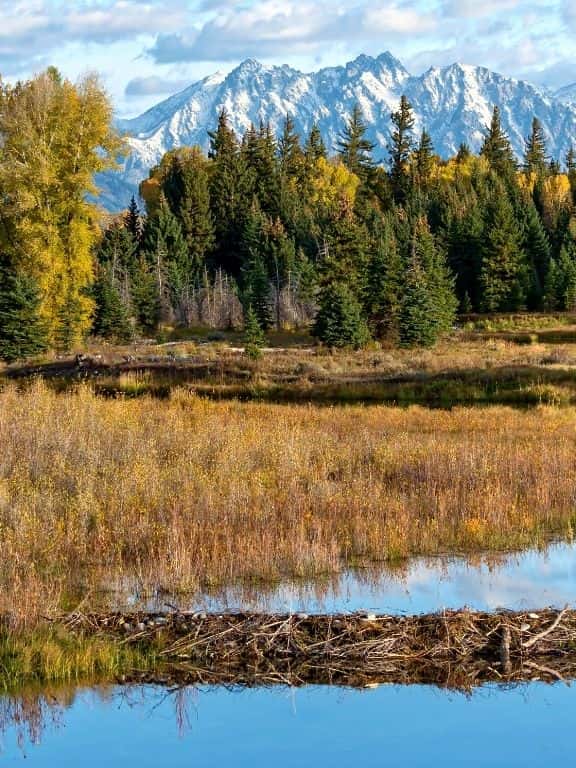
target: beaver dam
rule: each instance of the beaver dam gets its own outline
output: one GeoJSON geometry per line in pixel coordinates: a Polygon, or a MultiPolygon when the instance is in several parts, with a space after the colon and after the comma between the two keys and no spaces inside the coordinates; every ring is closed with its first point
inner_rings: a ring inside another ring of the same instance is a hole
{"type": "Polygon", "coordinates": [[[463,610],[416,616],[396,616],[361,613],[349,615],[265,614],[240,613],[228,614],[185,613],[81,614],[66,615],[58,621],[74,634],[104,637],[120,644],[132,644],[150,650],[157,662],[152,672],[132,671],[123,678],[123,682],[153,682],[173,684],[298,685],[313,683],[364,686],[380,683],[427,683],[460,688],[470,688],[490,681],[511,682],[538,680],[551,681],[576,679],[576,611],[568,608],[560,611],[549,609],[539,611],[486,613],[463,610]]]}

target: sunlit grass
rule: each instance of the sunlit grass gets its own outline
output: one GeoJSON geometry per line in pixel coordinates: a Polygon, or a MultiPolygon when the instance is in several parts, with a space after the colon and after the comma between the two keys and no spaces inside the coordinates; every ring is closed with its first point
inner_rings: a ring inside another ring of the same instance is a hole
{"type": "Polygon", "coordinates": [[[44,626],[25,634],[0,631],[0,693],[12,690],[25,683],[76,683],[82,681],[113,680],[130,671],[152,668],[155,662],[154,649],[122,644],[109,638],[72,633],[62,626],[44,626]]]}
{"type": "Polygon", "coordinates": [[[0,609],[17,625],[65,606],[71,607],[89,591],[127,578],[150,590],[189,591],[246,580],[274,580],[288,576],[311,577],[335,572],[362,561],[392,561],[414,554],[508,548],[540,543],[551,534],[570,535],[574,521],[575,415],[573,408],[540,407],[527,413],[505,409],[456,409],[451,412],[373,407],[328,408],[209,402],[177,390],[169,399],[105,400],[94,395],[87,386],[59,396],[40,383],[23,392],[9,386],[0,395],[0,609]]]}

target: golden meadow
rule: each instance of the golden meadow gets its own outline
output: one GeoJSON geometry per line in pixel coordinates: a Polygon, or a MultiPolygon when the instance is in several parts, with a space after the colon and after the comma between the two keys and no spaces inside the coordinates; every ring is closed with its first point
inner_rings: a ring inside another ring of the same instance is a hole
{"type": "Polygon", "coordinates": [[[14,626],[32,626],[37,619],[85,601],[89,607],[101,591],[119,584],[135,584],[144,592],[188,593],[240,582],[264,583],[287,577],[319,577],[367,562],[394,562],[412,554],[513,548],[544,543],[552,535],[571,537],[575,516],[576,409],[541,406],[530,410],[460,408],[448,411],[376,406],[324,407],[212,402],[176,388],[167,400],[98,398],[88,384],[59,395],[42,382],[23,389],[7,384],[0,393],[0,613],[8,614],[14,626]]]}

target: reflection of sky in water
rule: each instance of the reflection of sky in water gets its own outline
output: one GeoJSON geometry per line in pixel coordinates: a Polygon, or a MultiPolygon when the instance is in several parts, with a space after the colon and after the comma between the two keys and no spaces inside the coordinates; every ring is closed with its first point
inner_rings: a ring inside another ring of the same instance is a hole
{"type": "MultiPolygon", "coordinates": [[[[26,734],[26,719],[16,707],[17,715],[4,718],[6,699],[0,698],[0,765],[21,765],[24,756],[18,744],[18,733],[24,733],[26,764],[40,768],[123,766],[203,766],[268,766],[272,760],[276,768],[340,766],[429,768],[433,767],[524,768],[572,764],[573,749],[570,737],[576,712],[576,689],[560,684],[551,687],[536,683],[512,689],[487,686],[469,698],[430,687],[404,687],[384,686],[370,692],[331,688],[228,690],[224,688],[168,692],[159,688],[113,690],[107,694],[86,692],[67,698],[55,726],[49,716],[43,729],[35,718],[36,731],[43,731],[40,746],[30,746],[26,734]]],[[[545,553],[533,552],[511,556],[416,560],[394,575],[362,570],[319,585],[282,585],[265,597],[257,592],[229,591],[227,597],[196,602],[211,609],[248,607],[263,610],[350,611],[363,609],[413,613],[467,605],[478,609],[542,607],[576,602],[576,546],[555,545],[545,553]]],[[[59,696],[47,693],[44,699],[52,704],[59,696]]],[[[27,711],[35,711],[28,700],[27,711]]]]}
{"type": "Polygon", "coordinates": [[[458,558],[432,558],[415,560],[397,572],[356,571],[324,584],[284,584],[264,595],[246,590],[229,590],[221,597],[195,601],[194,606],[215,610],[249,608],[257,610],[328,612],[370,609],[377,612],[396,612],[417,613],[467,606],[480,610],[491,610],[501,607],[512,609],[541,608],[576,603],[576,545],[558,544],[541,553],[533,551],[516,555],[485,556],[472,559],[458,558]]]}
{"type": "Polygon", "coordinates": [[[100,768],[104,766],[136,766],[140,768],[219,767],[275,766],[281,768],[338,766],[430,768],[482,767],[527,768],[573,764],[572,732],[576,707],[576,690],[560,684],[553,686],[534,684],[512,690],[487,687],[470,698],[432,688],[384,686],[376,690],[360,691],[311,687],[303,689],[259,689],[241,692],[222,689],[188,692],[187,703],[156,688],[131,693],[128,700],[117,693],[106,703],[91,694],[81,694],[62,715],[60,727],[46,726],[39,746],[25,746],[26,761],[17,745],[14,728],[4,735],[0,765],[26,764],[34,768],[100,768]],[[180,732],[177,723],[179,716],[185,727],[180,732]]]}

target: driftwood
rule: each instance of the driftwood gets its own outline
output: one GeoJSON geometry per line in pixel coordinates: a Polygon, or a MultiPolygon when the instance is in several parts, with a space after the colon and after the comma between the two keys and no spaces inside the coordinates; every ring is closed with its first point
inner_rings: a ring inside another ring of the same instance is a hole
{"type": "Polygon", "coordinates": [[[414,616],[397,616],[368,614],[336,615],[274,614],[267,615],[250,613],[216,614],[176,612],[168,614],[72,614],[59,619],[73,632],[105,636],[123,644],[139,644],[152,650],[159,663],[157,672],[132,679],[163,681],[163,675],[189,682],[251,685],[282,683],[293,685],[315,682],[362,686],[388,682],[425,682],[456,687],[469,687],[492,680],[511,682],[534,679],[559,680],[576,678],[576,612],[567,608],[560,612],[550,609],[533,612],[498,612],[447,611],[437,614],[414,616]]]}

